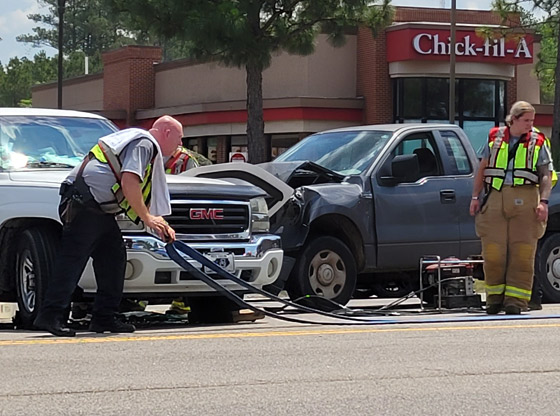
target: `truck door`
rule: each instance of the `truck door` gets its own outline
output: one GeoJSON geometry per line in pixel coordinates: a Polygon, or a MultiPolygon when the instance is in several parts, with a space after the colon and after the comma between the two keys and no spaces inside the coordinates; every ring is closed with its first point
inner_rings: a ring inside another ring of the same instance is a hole
{"type": "Polygon", "coordinates": [[[443,163],[441,151],[444,147],[437,144],[443,140],[437,132],[437,137],[430,131],[410,133],[398,140],[372,179],[373,197],[375,212],[375,222],[378,245],[378,267],[385,269],[406,269],[417,268],[421,257],[428,255],[460,256],[460,237],[459,214],[455,176],[446,173],[447,165],[443,163]],[[388,184],[380,179],[382,175],[391,175],[391,162],[397,155],[416,155],[420,171],[418,176],[403,182],[388,184]]]}
{"type": "Polygon", "coordinates": [[[439,134],[441,138],[439,142],[442,146],[441,151],[443,155],[442,161],[443,161],[445,174],[453,179],[456,196],[459,222],[460,244],[461,250],[455,255],[465,260],[468,256],[481,254],[481,246],[479,238],[476,236],[474,218],[470,216],[469,211],[473,186],[474,177],[477,167],[478,160],[474,151],[467,137],[464,135],[459,136],[458,132],[453,130],[440,130],[439,134]]]}

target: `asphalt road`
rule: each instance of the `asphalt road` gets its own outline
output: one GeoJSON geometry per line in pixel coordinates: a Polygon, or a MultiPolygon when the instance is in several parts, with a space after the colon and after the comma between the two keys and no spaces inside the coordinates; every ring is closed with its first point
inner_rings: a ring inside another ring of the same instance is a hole
{"type": "MultiPolygon", "coordinates": [[[[81,331],[75,339],[59,339],[41,332],[0,330],[0,415],[377,415],[560,415],[560,306],[546,304],[544,310],[523,315],[523,319],[487,321],[484,314],[461,312],[420,316],[416,313],[384,318],[392,322],[355,326],[292,324],[269,318],[252,323],[199,326],[180,326],[143,329],[131,335],[94,335],[81,331]]],[[[328,319],[306,314],[306,318],[323,321],[328,319]]]]}

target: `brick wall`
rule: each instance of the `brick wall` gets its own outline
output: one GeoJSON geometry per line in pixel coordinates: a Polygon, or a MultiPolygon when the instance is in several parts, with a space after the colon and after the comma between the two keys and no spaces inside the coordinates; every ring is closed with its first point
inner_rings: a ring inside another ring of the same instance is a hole
{"type": "Polygon", "coordinates": [[[128,126],[136,125],[135,112],[139,109],[153,108],[155,101],[155,78],[154,63],[159,63],[163,57],[160,47],[142,46],[126,46],[126,47],[103,54],[104,73],[103,94],[103,106],[105,110],[124,110],[126,114],[126,121],[128,126]]]}
{"type": "Polygon", "coordinates": [[[217,153],[216,155],[217,159],[217,163],[222,163],[229,162],[229,150],[231,147],[231,141],[230,136],[219,136],[218,138],[217,149],[217,153]]]}
{"type": "Polygon", "coordinates": [[[371,30],[364,28],[360,28],[358,32],[357,45],[357,95],[365,98],[363,114],[364,116],[363,124],[369,124],[388,123],[392,122],[393,113],[392,100],[392,90],[391,81],[389,75],[389,68],[386,57],[386,37],[384,31],[380,32],[376,38],[373,38],[371,30]]]}
{"type": "MultiPolygon", "coordinates": [[[[386,37],[384,31],[374,38],[370,30],[365,28],[360,28],[358,32],[357,47],[357,94],[365,98],[364,117],[363,124],[393,123],[393,109],[392,84],[389,75],[389,66],[386,59],[386,37]]],[[[395,14],[394,22],[437,22],[450,23],[450,10],[446,9],[398,7],[395,14]]],[[[500,17],[492,11],[456,10],[456,24],[476,24],[485,25],[502,23],[500,17]]],[[[507,85],[508,108],[516,99],[516,78],[514,77],[507,85]]],[[[509,25],[513,25],[519,20],[516,16],[509,25]]]]}
{"type": "MultiPolygon", "coordinates": [[[[449,23],[451,16],[450,9],[417,8],[409,7],[398,7],[396,11],[394,22],[438,22],[449,23]]],[[[489,25],[492,24],[501,24],[501,18],[495,13],[491,11],[463,10],[456,10],[456,23],[489,25]]],[[[512,19],[510,27],[519,22],[519,18],[514,16],[512,19]]]]}
{"type": "Polygon", "coordinates": [[[510,111],[509,110],[515,101],[517,101],[517,70],[516,68],[514,78],[510,81],[506,83],[506,97],[507,101],[505,110],[506,114],[510,111]]]}

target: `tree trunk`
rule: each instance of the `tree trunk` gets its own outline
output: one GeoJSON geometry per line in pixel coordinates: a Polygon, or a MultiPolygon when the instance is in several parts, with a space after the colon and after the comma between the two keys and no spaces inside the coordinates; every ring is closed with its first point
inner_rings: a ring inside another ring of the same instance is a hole
{"type": "Polygon", "coordinates": [[[247,111],[248,115],[247,126],[248,156],[249,162],[255,164],[265,162],[270,160],[270,152],[266,151],[267,147],[264,140],[263,100],[262,93],[262,66],[253,62],[249,62],[246,66],[247,77],[246,81],[247,85],[247,111]]]}
{"type": "Polygon", "coordinates": [[[557,42],[557,62],[555,70],[555,92],[554,97],[553,120],[551,139],[552,151],[555,168],[557,170],[560,166],[560,22],[556,28],[557,42]]]}

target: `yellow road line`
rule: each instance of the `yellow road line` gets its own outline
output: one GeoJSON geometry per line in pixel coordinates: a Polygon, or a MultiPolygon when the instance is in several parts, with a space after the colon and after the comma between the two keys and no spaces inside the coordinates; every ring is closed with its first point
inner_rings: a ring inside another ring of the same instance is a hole
{"type": "Polygon", "coordinates": [[[555,324],[526,324],[504,325],[480,326],[456,326],[426,327],[390,328],[364,328],[342,329],[321,329],[282,331],[251,332],[188,334],[164,335],[108,336],[91,337],[59,338],[30,339],[20,340],[6,340],[0,341],[0,346],[29,345],[42,345],[100,343],[132,342],[149,341],[186,340],[242,338],[297,336],[326,335],[355,334],[400,332],[420,332],[477,330],[516,329],[541,328],[556,328],[560,327],[560,323],[555,324]]]}

